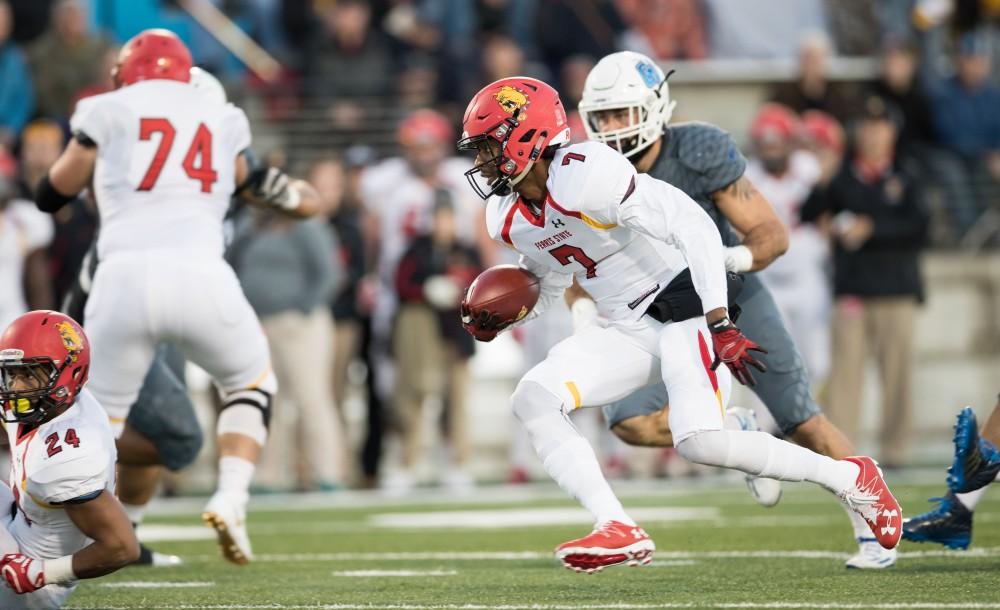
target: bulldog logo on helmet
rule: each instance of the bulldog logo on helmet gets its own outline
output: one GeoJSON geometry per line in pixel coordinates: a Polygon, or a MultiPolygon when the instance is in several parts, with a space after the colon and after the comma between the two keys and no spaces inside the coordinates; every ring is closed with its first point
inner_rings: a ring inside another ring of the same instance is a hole
{"type": "Polygon", "coordinates": [[[505,112],[512,115],[516,115],[515,118],[522,119],[522,114],[517,112],[528,104],[528,98],[526,94],[513,87],[508,85],[503,85],[497,92],[494,97],[505,112]]]}
{"type": "Polygon", "coordinates": [[[55,327],[59,334],[66,349],[70,353],[71,359],[75,354],[83,348],[83,342],[73,326],[67,321],[56,323],[55,327]]]}

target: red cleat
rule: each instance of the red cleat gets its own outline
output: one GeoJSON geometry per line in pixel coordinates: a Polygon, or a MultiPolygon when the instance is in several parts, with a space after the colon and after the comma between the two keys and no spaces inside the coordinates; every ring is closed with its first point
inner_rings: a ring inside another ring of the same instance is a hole
{"type": "Polygon", "coordinates": [[[603,524],[585,537],[564,543],[556,548],[555,555],[568,569],[590,573],[597,572],[608,566],[626,563],[630,566],[646,565],[651,562],[655,544],[642,528],[625,524],[617,521],[610,521],[603,524]]]}
{"type": "Polygon", "coordinates": [[[845,504],[864,518],[880,545],[886,549],[894,549],[898,544],[902,534],[902,511],[900,505],[893,496],[883,478],[881,470],[873,459],[868,457],[848,457],[843,460],[852,462],[861,469],[853,486],[838,495],[845,504]]]}

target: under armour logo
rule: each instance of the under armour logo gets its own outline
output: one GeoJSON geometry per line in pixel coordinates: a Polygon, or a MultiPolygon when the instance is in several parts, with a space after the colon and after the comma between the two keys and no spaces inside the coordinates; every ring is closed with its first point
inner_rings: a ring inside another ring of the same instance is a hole
{"type": "Polygon", "coordinates": [[[633,528],[630,533],[634,538],[638,540],[646,537],[646,533],[640,528],[633,528]]]}
{"type": "Polygon", "coordinates": [[[552,220],[552,224],[554,228],[559,228],[565,226],[565,222],[562,219],[556,218],[552,220]]]}
{"type": "Polygon", "coordinates": [[[897,528],[891,525],[893,516],[898,518],[898,511],[894,509],[892,510],[883,510],[882,514],[888,521],[887,525],[881,528],[881,532],[883,535],[887,534],[891,535],[895,535],[897,528]]]}

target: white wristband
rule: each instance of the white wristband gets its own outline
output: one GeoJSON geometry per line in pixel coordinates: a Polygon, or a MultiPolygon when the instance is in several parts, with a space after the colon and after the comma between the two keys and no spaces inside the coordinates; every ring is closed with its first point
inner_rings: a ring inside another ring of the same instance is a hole
{"type": "Polygon", "coordinates": [[[301,202],[301,193],[291,183],[286,187],[287,189],[286,196],[283,201],[279,203],[280,207],[288,211],[293,211],[297,209],[301,202]]]}
{"type": "Polygon", "coordinates": [[[578,332],[586,328],[597,324],[598,312],[595,302],[589,298],[578,298],[573,303],[571,307],[572,322],[574,332],[578,332]]]}
{"type": "Polygon", "coordinates": [[[72,568],[72,555],[67,555],[55,559],[43,561],[43,572],[46,584],[64,584],[78,580],[72,568]]]}
{"type": "Polygon", "coordinates": [[[748,271],[752,268],[754,262],[752,253],[749,248],[744,245],[729,247],[725,248],[725,257],[726,269],[731,272],[736,272],[736,273],[748,271]]]}

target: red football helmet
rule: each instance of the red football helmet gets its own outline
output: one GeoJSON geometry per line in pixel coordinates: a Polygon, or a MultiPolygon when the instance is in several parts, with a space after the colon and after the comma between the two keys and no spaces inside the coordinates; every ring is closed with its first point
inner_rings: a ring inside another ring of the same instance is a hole
{"type": "Polygon", "coordinates": [[[762,141],[771,139],[790,140],[798,135],[800,128],[799,121],[794,111],[786,106],[775,103],[767,103],[760,108],[751,123],[750,132],[751,138],[756,141],[762,141]]]}
{"type": "Polygon", "coordinates": [[[822,111],[816,110],[808,110],[803,113],[801,118],[804,138],[807,142],[816,144],[823,148],[827,148],[838,154],[843,153],[845,142],[845,135],[842,127],[836,118],[822,111]]]}
{"type": "Polygon", "coordinates": [[[130,85],[143,80],[162,79],[190,82],[190,70],[193,64],[192,58],[189,50],[176,34],[164,29],[148,29],[138,34],[125,43],[118,55],[117,62],[112,72],[113,78],[118,87],[130,85]]]}
{"type": "Polygon", "coordinates": [[[438,144],[450,142],[454,136],[452,125],[443,114],[429,109],[420,109],[407,116],[400,124],[397,134],[397,139],[402,146],[414,146],[429,142],[438,144]]]}
{"type": "Polygon", "coordinates": [[[4,421],[36,424],[45,421],[52,411],[73,402],[88,379],[90,356],[89,342],[81,326],[70,317],[58,312],[42,310],[27,313],[14,320],[0,337],[0,404],[4,421]],[[31,389],[14,389],[15,379],[30,376],[39,384],[31,389]]]}
{"type": "Polygon", "coordinates": [[[484,200],[495,194],[505,195],[511,193],[511,187],[519,183],[547,148],[564,144],[570,140],[570,131],[565,110],[557,92],[544,82],[528,77],[513,77],[496,81],[480,90],[471,101],[464,114],[462,139],[458,143],[458,148],[464,150],[477,150],[492,143],[493,157],[477,165],[465,174],[474,189],[484,200]],[[496,175],[485,188],[476,177],[487,165],[493,165],[496,175]]]}

